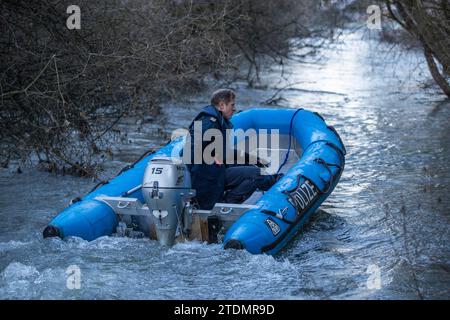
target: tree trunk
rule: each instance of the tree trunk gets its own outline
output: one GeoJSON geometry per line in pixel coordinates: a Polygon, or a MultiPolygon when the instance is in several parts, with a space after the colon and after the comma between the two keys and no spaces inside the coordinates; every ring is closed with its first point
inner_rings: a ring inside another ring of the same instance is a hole
{"type": "Polygon", "coordinates": [[[426,45],[424,45],[424,54],[431,74],[434,80],[448,97],[450,97],[450,86],[449,84],[439,71],[433,56],[433,54],[429,47],[426,45]]]}

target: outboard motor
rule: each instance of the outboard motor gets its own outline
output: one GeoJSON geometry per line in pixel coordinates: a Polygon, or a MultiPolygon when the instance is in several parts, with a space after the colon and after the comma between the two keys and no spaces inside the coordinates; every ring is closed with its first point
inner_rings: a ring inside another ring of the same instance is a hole
{"type": "MultiPolygon", "coordinates": [[[[119,197],[114,197],[99,195],[95,199],[106,203],[118,215],[120,220],[117,233],[127,235],[129,222],[133,216],[138,218],[140,231],[151,236],[155,230],[158,241],[164,246],[169,247],[173,245],[178,235],[185,239],[191,238],[211,242],[217,242],[219,232],[225,231],[246,211],[257,208],[257,206],[248,204],[216,203],[212,210],[203,210],[194,208],[190,201],[195,195],[195,190],[191,189],[191,180],[190,173],[186,165],[180,159],[168,157],[155,157],[148,162],[143,178],[142,184],[131,189],[119,197]],[[127,196],[141,189],[145,200],[144,204],[137,198],[127,196]]],[[[238,248],[235,244],[228,244],[227,247],[238,248]]]]}
{"type": "Polygon", "coordinates": [[[181,233],[185,234],[189,232],[191,215],[186,210],[186,202],[195,195],[191,189],[191,182],[189,170],[186,165],[182,163],[181,159],[177,159],[168,157],[158,157],[152,159],[148,164],[143,177],[142,190],[145,201],[152,213],[152,218],[154,222],[158,241],[165,246],[173,246],[178,229],[181,233]]]}

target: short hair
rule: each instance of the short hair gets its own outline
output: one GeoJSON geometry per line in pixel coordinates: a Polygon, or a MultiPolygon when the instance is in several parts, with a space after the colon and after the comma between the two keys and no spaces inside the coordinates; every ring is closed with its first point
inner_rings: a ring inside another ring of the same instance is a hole
{"type": "Polygon", "coordinates": [[[211,104],[215,106],[218,106],[221,101],[226,102],[224,103],[229,103],[230,101],[235,99],[236,95],[234,91],[230,89],[219,89],[213,93],[211,100],[211,104]]]}

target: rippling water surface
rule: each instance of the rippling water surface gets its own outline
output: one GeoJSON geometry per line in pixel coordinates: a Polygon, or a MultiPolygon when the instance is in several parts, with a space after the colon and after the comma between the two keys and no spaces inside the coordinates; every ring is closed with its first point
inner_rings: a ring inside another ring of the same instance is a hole
{"type": "MultiPolygon", "coordinates": [[[[42,239],[42,229],[73,198],[90,190],[95,183],[90,180],[66,176],[53,176],[30,168],[18,175],[13,167],[0,170],[0,299],[413,299],[450,299],[450,199],[450,102],[433,87],[423,88],[423,79],[429,76],[420,54],[412,52],[399,55],[386,44],[380,44],[374,35],[345,31],[341,44],[323,51],[324,58],[318,64],[292,62],[285,66],[285,77],[282,81],[276,68],[263,76],[269,87],[262,89],[248,89],[241,83],[237,88],[239,109],[260,106],[280,88],[291,85],[280,93],[285,100],[279,100],[283,106],[293,108],[301,106],[320,112],[340,133],[348,150],[346,167],[339,184],[301,234],[277,256],[252,255],[234,250],[223,251],[219,245],[208,245],[197,242],[178,244],[169,250],[164,250],[152,240],[105,237],[89,242],[76,238],[63,241],[59,239],[42,239]],[[81,273],[81,289],[67,289],[67,268],[72,265],[79,266],[81,273]]],[[[123,137],[114,147],[114,156],[103,175],[109,177],[149,148],[155,148],[165,142],[160,133],[187,126],[200,107],[208,103],[207,94],[164,107],[165,115],[155,123],[143,123],[130,119],[119,126],[123,137]]]]}

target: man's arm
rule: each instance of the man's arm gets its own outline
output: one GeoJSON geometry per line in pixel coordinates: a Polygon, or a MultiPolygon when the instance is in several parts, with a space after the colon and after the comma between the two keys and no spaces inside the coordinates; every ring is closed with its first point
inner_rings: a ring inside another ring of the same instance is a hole
{"type": "Polygon", "coordinates": [[[264,167],[268,167],[270,164],[270,162],[264,159],[251,155],[250,154],[246,152],[242,152],[242,150],[238,150],[234,149],[234,163],[229,164],[230,168],[232,166],[240,166],[245,165],[243,166],[250,165],[255,165],[260,168],[264,167]],[[238,159],[242,162],[243,159],[245,163],[239,163],[238,163],[238,159]]]}

